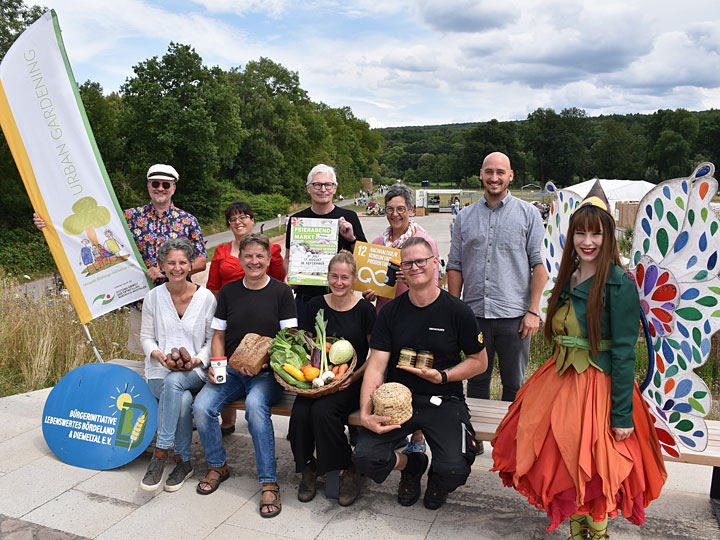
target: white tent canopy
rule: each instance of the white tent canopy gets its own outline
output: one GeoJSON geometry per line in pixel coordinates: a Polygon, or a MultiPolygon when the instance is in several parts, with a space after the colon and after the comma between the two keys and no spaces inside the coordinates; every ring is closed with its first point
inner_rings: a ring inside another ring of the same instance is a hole
{"type": "MultiPolygon", "coordinates": [[[[601,185],[614,212],[616,202],[639,202],[656,185],[649,182],[641,180],[630,180],[600,179],[601,185]]],[[[583,199],[598,179],[593,179],[575,185],[569,186],[568,189],[574,192],[583,199]]]]}

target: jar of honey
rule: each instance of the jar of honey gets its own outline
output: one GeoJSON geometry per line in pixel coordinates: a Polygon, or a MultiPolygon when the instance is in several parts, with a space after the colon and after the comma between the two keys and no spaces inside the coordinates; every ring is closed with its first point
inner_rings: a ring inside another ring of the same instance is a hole
{"type": "Polygon", "coordinates": [[[416,362],[417,353],[414,349],[408,348],[403,348],[400,352],[398,360],[398,366],[414,367],[416,362]]]}
{"type": "Polygon", "coordinates": [[[432,369],[434,361],[434,356],[432,352],[422,350],[417,352],[417,355],[415,361],[415,367],[419,369],[432,369]]]}

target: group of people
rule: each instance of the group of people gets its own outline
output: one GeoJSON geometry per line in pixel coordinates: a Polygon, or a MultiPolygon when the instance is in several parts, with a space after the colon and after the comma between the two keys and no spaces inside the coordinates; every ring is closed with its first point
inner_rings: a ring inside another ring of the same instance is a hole
{"type": "Polygon", "coordinates": [[[141,484],[145,490],[160,487],[169,449],[174,448],[176,465],[163,485],[167,491],[178,490],[193,472],[189,451],[194,417],[209,469],[196,488],[201,495],[213,493],[230,474],[222,438],[234,430],[234,411],[223,412],[230,403],[244,396],[261,492],[259,513],[273,518],[281,509],[270,408],[283,393],[267,365],[257,374],[227,366],[227,381],[218,385],[209,357],[230,356],[248,332],[273,337],[281,328],[298,327],[312,333],[317,312],[324,310],[328,335],[347,338],[357,354],[357,367],[336,392],[316,399],[297,396],[290,421],[289,438],[300,482],[297,498],[305,503],[316,495],[316,476],[342,470],[338,502],[346,507],[358,498],[360,473],[380,484],[394,470],[401,470],[397,499],[408,507],[420,498],[422,474],[429,468],[423,503],[429,509],[441,508],[450,492],[463,485],[479,452],[464,395],[489,399],[491,378],[496,352],[502,383],[502,399],[513,402],[493,441],[494,471],[550,516],[550,530],[569,517],[573,538],[604,538],[608,517],[621,513],[635,524],[644,522],[644,508],[658,496],[666,476],[652,422],[633,379],[634,345],[638,334],[639,302],[634,286],[621,270],[614,233],[614,222],[602,193],[593,193],[573,215],[558,276],[549,304],[544,336],[555,344],[552,357],[523,385],[531,337],[540,330],[539,297],[548,278],[539,255],[544,226],[536,209],[509,193],[513,174],[508,157],[496,151],[485,158],[480,175],[486,190],[482,199],[457,213],[448,264],[448,292],[438,287],[439,261],[437,247],[430,235],[412,218],[412,190],[401,184],[389,186],[384,197],[388,227],[373,243],[401,249],[396,298],[379,297],[374,290],[352,294],[358,268],[351,253],[356,242],[366,240],[357,215],[332,203],[338,184],[333,168],[319,164],[308,173],[306,188],[313,204],[292,217],[338,219],[339,249],[328,265],[328,287],[297,286],[294,291],[284,282],[289,262],[264,235],[253,233],[254,213],[244,201],[231,204],[224,215],[235,239],[215,250],[206,289],[190,282],[189,276],[204,269],[206,253],[197,221],[172,205],[171,198],[180,177],[170,165],[155,165],[147,172],[151,204],[125,212],[154,286],[143,303],[139,335],[150,388],[159,400],[159,425],[155,451],[141,484]],[[412,417],[402,425],[387,425],[391,418],[374,414],[371,394],[384,382],[400,382],[412,391],[412,417]],[[430,369],[397,365],[402,349],[430,351],[435,361],[430,369]],[[171,347],[184,347],[190,358],[182,371],[169,369],[167,355],[171,347]],[[362,426],[352,446],[345,433],[348,415],[359,408],[362,426]],[[428,444],[432,452],[432,464],[424,452],[428,444]]]}

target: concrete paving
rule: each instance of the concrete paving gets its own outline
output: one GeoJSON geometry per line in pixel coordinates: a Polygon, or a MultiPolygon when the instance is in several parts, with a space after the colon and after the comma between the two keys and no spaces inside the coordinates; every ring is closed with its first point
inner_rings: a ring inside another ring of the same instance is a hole
{"type": "MultiPolygon", "coordinates": [[[[491,448],[485,443],[486,453],[477,459],[467,484],[451,495],[440,511],[425,510],[421,501],[409,508],[399,506],[395,497],[400,474],[394,471],[382,486],[363,479],[361,495],[354,505],[343,509],[336,501],[324,498],[322,478],[314,501],[300,504],[296,497],[300,477],[295,472],[287,436],[288,418],[274,418],[279,479],[284,508],[278,517],[265,520],[258,515],[259,486],[256,481],[252,443],[243,417],[238,417],[236,433],[225,439],[231,476],[212,496],[196,495],[195,486],[204,473],[203,451],[196,433],[192,445],[195,472],[179,492],[145,492],[138,486],[151,457],[147,452],[132,463],[111,471],[95,471],[65,465],[52,454],[42,437],[41,422],[43,406],[50,389],[0,398],[0,538],[9,540],[98,538],[102,540],[287,539],[439,539],[497,540],[566,539],[569,531],[565,524],[551,534],[544,531],[549,519],[512,489],[504,488],[497,474],[489,472],[491,448]]],[[[669,479],[661,496],[647,511],[647,523],[639,528],[620,518],[611,521],[612,540],[720,539],[720,531],[708,498],[712,468],[669,462],[669,479]]],[[[444,214],[418,218],[418,222],[437,238],[441,256],[447,258],[451,215],[444,214]]],[[[369,240],[377,236],[387,223],[383,217],[363,217],[362,222],[369,240]]]]}

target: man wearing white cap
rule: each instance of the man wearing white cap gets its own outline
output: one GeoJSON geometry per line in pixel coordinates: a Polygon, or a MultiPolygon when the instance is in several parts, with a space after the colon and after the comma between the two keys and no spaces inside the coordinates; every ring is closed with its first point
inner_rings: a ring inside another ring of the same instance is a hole
{"type": "Polygon", "coordinates": [[[166,281],[158,267],[156,254],[159,247],[166,239],[184,236],[192,241],[197,255],[189,275],[203,271],[206,266],[206,252],[200,227],[195,217],[173,205],[172,196],[175,192],[179,176],[177,172],[171,165],[155,164],[147,170],[147,186],[151,201],[148,205],[125,210],[125,217],[136,244],[145,264],[148,268],[146,274],[156,285],[166,281]]]}
{"type": "MultiPolygon", "coordinates": [[[[147,268],[146,275],[156,285],[162,284],[166,279],[159,269],[157,262],[157,251],[160,245],[170,238],[187,237],[193,244],[197,255],[189,275],[203,271],[206,266],[206,252],[202,235],[198,221],[194,216],[174,206],[171,201],[180,176],[173,166],[162,164],[155,164],[147,170],[147,187],[151,201],[148,205],[125,210],[124,214],[140,254],[147,268]]],[[[131,353],[144,354],[140,340],[141,313],[138,309],[130,309],[130,326],[127,348],[131,353]]],[[[45,220],[34,213],[33,220],[38,229],[45,227],[45,220]]]]}

